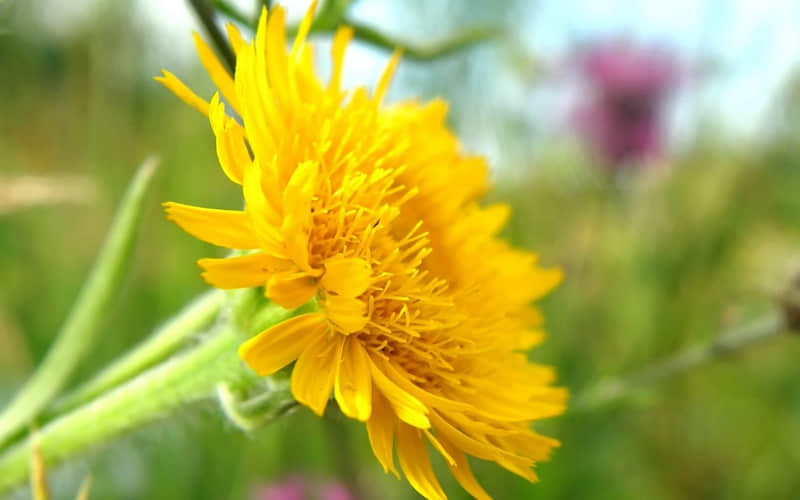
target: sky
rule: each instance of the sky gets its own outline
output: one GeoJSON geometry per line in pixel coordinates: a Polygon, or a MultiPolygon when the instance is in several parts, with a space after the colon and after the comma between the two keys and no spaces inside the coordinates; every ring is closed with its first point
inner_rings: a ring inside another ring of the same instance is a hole
{"type": "Polygon", "coordinates": [[[661,1],[579,0],[540,1],[529,11],[527,45],[543,53],[563,53],[572,41],[613,36],[625,36],[639,41],[666,43],[675,47],[690,62],[712,61],[717,68],[716,74],[708,75],[700,87],[702,105],[724,118],[724,122],[734,131],[746,135],[756,134],[775,95],[800,61],[800,31],[797,26],[800,19],[800,3],[795,0],[675,0],[661,1]]]}
{"type": "MultiPolygon", "coordinates": [[[[714,73],[704,75],[691,89],[691,100],[685,95],[676,112],[676,126],[690,129],[698,108],[719,118],[729,132],[747,137],[757,135],[776,94],[800,61],[800,31],[796,28],[800,15],[800,2],[793,0],[664,0],[641,1],[607,0],[539,0],[525,4],[516,34],[522,41],[526,51],[546,61],[565,57],[576,41],[623,37],[646,43],[661,43],[675,47],[689,64],[713,63],[714,73]]],[[[189,30],[200,30],[185,0],[134,0],[136,16],[153,30],[154,53],[159,57],[159,65],[190,64],[195,58],[189,30]]],[[[88,14],[102,0],[75,0],[70,2],[40,1],[43,20],[56,32],[66,30],[89,19],[88,14]]],[[[398,0],[360,0],[355,7],[356,16],[385,26],[404,22],[395,15],[404,5],[398,0]]],[[[372,54],[363,53],[354,55],[358,62],[350,66],[364,70],[350,75],[351,81],[372,82],[380,64],[372,54]]],[[[288,4],[290,16],[300,16],[309,0],[290,0],[281,3],[288,4]]],[[[240,4],[251,10],[253,0],[234,0],[240,4]]]]}

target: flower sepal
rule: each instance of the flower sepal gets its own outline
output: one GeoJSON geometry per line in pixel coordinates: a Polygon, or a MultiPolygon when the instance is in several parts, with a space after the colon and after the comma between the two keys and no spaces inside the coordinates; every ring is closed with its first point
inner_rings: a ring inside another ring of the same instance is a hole
{"type": "Polygon", "coordinates": [[[258,429],[281,417],[296,408],[298,404],[291,392],[290,385],[288,379],[270,378],[262,378],[260,384],[250,390],[242,390],[222,381],[217,387],[217,395],[220,406],[228,420],[241,430],[248,432],[258,429]]]}

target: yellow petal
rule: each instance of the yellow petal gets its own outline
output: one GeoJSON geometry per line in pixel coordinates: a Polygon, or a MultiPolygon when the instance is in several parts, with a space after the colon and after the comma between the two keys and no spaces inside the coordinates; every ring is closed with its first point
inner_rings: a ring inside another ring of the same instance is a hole
{"type": "Polygon", "coordinates": [[[497,443],[509,449],[515,450],[520,454],[537,462],[548,460],[554,448],[558,448],[561,444],[558,440],[544,436],[539,435],[526,429],[526,432],[522,432],[496,438],[497,443]]]}
{"type": "Polygon", "coordinates": [[[252,249],[259,248],[259,242],[254,232],[250,218],[245,212],[204,208],[170,202],[164,203],[164,205],[168,220],[175,222],[179,227],[188,233],[204,241],[220,246],[239,249],[252,249]]]}
{"type": "Polygon", "coordinates": [[[426,443],[422,436],[421,431],[402,422],[398,422],[397,433],[397,445],[399,462],[408,481],[416,491],[429,500],[446,500],[446,496],[441,487],[435,475],[431,465],[426,443]]]}
{"type": "Polygon", "coordinates": [[[266,45],[266,22],[267,16],[266,9],[262,9],[262,14],[260,18],[254,43],[243,47],[237,57],[237,62],[235,82],[237,93],[242,101],[247,103],[242,110],[242,119],[247,130],[248,140],[256,157],[265,161],[274,154],[278,142],[275,135],[280,133],[285,129],[283,119],[267,78],[267,62],[264,53],[266,45]]]}
{"type": "Polygon", "coordinates": [[[328,403],[333,386],[337,367],[340,361],[343,342],[341,336],[336,335],[331,338],[326,335],[321,335],[317,340],[313,341],[299,357],[292,371],[291,385],[292,393],[297,401],[307,406],[318,415],[322,416],[328,403]]]}
{"type": "MultiPolygon", "coordinates": [[[[285,10],[279,6],[270,11],[265,35],[267,36],[266,47],[261,46],[261,52],[256,56],[266,59],[269,84],[279,102],[287,108],[292,109],[287,75],[289,73],[287,65],[285,21],[285,10]]],[[[262,30],[259,25],[259,35],[262,30]]]]}
{"type": "Polygon", "coordinates": [[[349,334],[361,330],[368,323],[367,308],[366,303],[362,300],[354,298],[331,295],[327,295],[324,302],[324,308],[329,320],[333,323],[340,329],[342,333],[349,334]]]}
{"type": "Polygon", "coordinates": [[[311,313],[298,316],[284,321],[262,332],[241,345],[238,351],[240,357],[255,371],[261,376],[271,375],[293,361],[315,340],[320,336],[326,334],[326,324],[324,315],[317,313],[311,313]]]}
{"type": "Polygon", "coordinates": [[[284,217],[281,230],[286,255],[296,263],[297,267],[305,271],[312,271],[309,262],[309,240],[311,228],[311,218],[306,213],[290,212],[284,217]]]}
{"type": "Polygon", "coordinates": [[[422,403],[429,407],[461,412],[470,411],[474,411],[474,408],[469,404],[462,401],[458,401],[441,396],[422,389],[412,383],[410,377],[401,367],[392,365],[389,361],[381,358],[377,358],[375,363],[387,377],[408,393],[419,399],[422,403]]]}
{"type": "Polygon", "coordinates": [[[256,35],[253,44],[258,50],[265,50],[267,43],[267,25],[269,17],[269,11],[266,5],[263,5],[260,12],[259,19],[256,30],[256,35]]]}
{"type": "Polygon", "coordinates": [[[536,300],[547,294],[559,284],[560,284],[563,279],[563,271],[558,268],[553,268],[549,269],[537,269],[535,274],[536,280],[529,284],[533,287],[530,292],[531,296],[529,300],[536,300]]]}
{"type": "Polygon", "coordinates": [[[475,478],[472,472],[467,458],[465,454],[455,446],[444,438],[440,437],[439,439],[442,445],[453,459],[454,463],[448,465],[449,469],[458,482],[467,492],[478,500],[491,500],[490,496],[481,486],[475,478]]]}
{"type": "Polygon", "coordinates": [[[273,275],[267,284],[266,294],[272,300],[283,307],[289,309],[293,309],[302,306],[311,300],[314,296],[317,290],[317,283],[313,278],[304,273],[289,272],[273,275]]]}
{"type": "Polygon", "coordinates": [[[337,30],[333,40],[331,51],[332,63],[333,65],[329,82],[329,90],[333,93],[339,92],[346,48],[353,36],[353,30],[349,27],[340,27],[337,30]]]}
{"type": "Polygon", "coordinates": [[[291,57],[294,59],[299,52],[300,48],[304,43],[311,27],[315,10],[317,6],[317,0],[313,0],[306,12],[297,30],[297,32],[291,51],[291,57]]]}
{"type": "Polygon", "coordinates": [[[422,429],[424,435],[435,449],[438,451],[448,465],[455,465],[455,461],[450,454],[444,447],[434,434],[427,429],[422,429]]]}
{"type": "Polygon", "coordinates": [[[336,294],[347,297],[356,297],[365,292],[370,284],[371,272],[371,266],[366,260],[359,258],[336,258],[325,261],[325,272],[321,280],[321,284],[326,290],[335,292],[336,294]]]}
{"type": "Polygon", "coordinates": [[[497,461],[506,456],[514,456],[509,452],[507,452],[494,445],[478,440],[462,431],[451,424],[435,411],[430,414],[431,420],[437,433],[440,437],[452,443],[458,448],[478,458],[490,461],[497,461]]]}
{"type": "MultiPolygon", "coordinates": [[[[542,387],[549,397],[543,397],[538,394],[536,398],[520,399],[519,393],[527,388],[499,386],[488,381],[478,392],[469,392],[470,402],[475,407],[475,412],[492,419],[509,422],[547,418],[563,413],[565,404],[564,392],[560,389],[551,387],[542,387]],[[486,388],[496,387],[495,391],[487,391],[486,388]],[[557,399],[552,396],[563,396],[557,399]]],[[[532,386],[531,390],[539,388],[532,386]]]]}
{"type": "Polygon", "coordinates": [[[388,379],[370,358],[370,371],[372,375],[374,383],[389,402],[399,419],[415,427],[422,428],[429,428],[431,424],[427,416],[428,412],[428,408],[417,399],[388,379]]]}
{"type": "Polygon", "coordinates": [[[226,30],[228,37],[230,43],[235,55],[239,56],[238,55],[244,46],[247,45],[237,27],[231,23],[227,23],[226,26],[226,30]]]}
{"type": "Polygon", "coordinates": [[[198,96],[169,71],[162,70],[163,76],[158,77],[154,77],[154,79],[166,87],[187,104],[193,107],[205,115],[208,115],[208,102],[198,96]]]}
{"type": "Polygon", "coordinates": [[[284,254],[282,239],[273,222],[279,220],[280,216],[275,209],[273,204],[265,196],[261,186],[261,170],[257,162],[245,165],[243,183],[243,193],[246,204],[245,209],[252,220],[254,229],[264,249],[275,255],[280,255],[284,254]]]}
{"type": "Polygon", "coordinates": [[[268,87],[263,90],[256,85],[255,48],[251,45],[245,45],[237,56],[237,64],[235,78],[236,91],[244,105],[241,111],[242,122],[247,132],[248,142],[256,158],[264,159],[269,158],[271,153],[275,151],[276,143],[267,126],[267,113],[263,111],[264,101],[261,94],[269,91],[268,87]]]}
{"type": "Polygon", "coordinates": [[[281,230],[285,242],[287,255],[303,270],[310,270],[308,260],[309,255],[308,242],[312,221],[311,203],[315,194],[319,172],[319,166],[317,162],[311,161],[305,161],[298,166],[289,179],[283,194],[283,209],[284,219],[281,230]]]}
{"type": "Polygon", "coordinates": [[[455,444],[459,449],[463,450],[472,455],[485,460],[496,460],[498,452],[494,446],[478,441],[455,427],[444,419],[435,411],[431,413],[431,419],[438,434],[443,438],[455,444]]]}
{"type": "Polygon", "coordinates": [[[266,285],[270,277],[277,272],[283,272],[292,264],[288,261],[276,258],[265,253],[261,252],[242,256],[217,259],[200,259],[197,264],[204,270],[202,277],[211,285],[224,289],[245,288],[266,285]]]}
{"type": "Polygon", "coordinates": [[[305,102],[321,100],[322,98],[323,88],[320,81],[314,72],[313,53],[312,46],[306,43],[303,47],[296,65],[297,69],[296,73],[297,77],[294,82],[297,88],[299,94],[305,102]]]}
{"type": "Polygon", "coordinates": [[[219,101],[219,95],[215,93],[209,105],[209,120],[213,131],[215,135],[217,155],[222,169],[230,180],[238,184],[242,184],[245,167],[253,162],[246,147],[244,132],[241,126],[225,113],[225,105],[219,101]]]}
{"type": "Polygon", "coordinates": [[[518,333],[519,339],[516,349],[523,351],[526,351],[537,345],[541,344],[545,338],[545,333],[540,330],[525,330],[518,333]]]}
{"type": "Polygon", "coordinates": [[[193,36],[197,52],[204,67],[208,73],[212,81],[235,110],[239,110],[240,108],[234,87],[234,83],[232,77],[220,62],[212,50],[196,32],[192,34],[193,36]]]}
{"type": "Polygon", "coordinates": [[[533,463],[524,459],[504,456],[500,456],[496,461],[497,464],[518,475],[524,478],[530,482],[538,482],[538,476],[532,469],[533,463]]]}
{"type": "Polygon", "coordinates": [[[383,73],[380,78],[375,91],[375,98],[378,102],[382,100],[387,90],[403,52],[399,49],[394,51],[383,73]]]}
{"type": "Polygon", "coordinates": [[[511,208],[508,204],[502,203],[495,203],[484,208],[477,212],[480,223],[476,225],[480,228],[482,234],[496,235],[506,224],[511,215],[511,208]]]}
{"type": "Polygon", "coordinates": [[[373,388],[372,407],[371,415],[366,424],[370,445],[376,457],[383,467],[385,472],[391,471],[399,480],[399,474],[395,467],[393,453],[393,449],[395,416],[389,403],[376,388],[373,388]]]}
{"type": "Polygon", "coordinates": [[[372,409],[372,387],[368,356],[361,343],[357,339],[350,337],[344,341],[344,347],[341,362],[339,363],[335,381],[334,394],[341,410],[347,416],[363,422],[369,420],[372,409]]]}

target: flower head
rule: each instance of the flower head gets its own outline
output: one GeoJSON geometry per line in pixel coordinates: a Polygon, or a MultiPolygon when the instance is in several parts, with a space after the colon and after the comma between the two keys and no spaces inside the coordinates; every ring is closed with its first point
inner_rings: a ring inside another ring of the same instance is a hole
{"type": "Polygon", "coordinates": [[[216,138],[219,161],[228,178],[243,187],[244,211],[213,210],[167,202],[167,216],[195,237],[225,247],[254,251],[241,256],[199,261],[205,280],[220,288],[264,286],[267,297],[289,309],[315,299],[318,311],[295,316],[260,333],[241,345],[240,355],[257,373],[267,376],[294,362],[291,385],[295,398],[321,416],[332,395],[345,415],[365,422],[374,453],[384,469],[397,475],[394,453],[411,485],[427,498],[446,498],[431,468],[427,442],[441,454],[459,482],[475,497],[488,498],[471,473],[466,455],[493,461],[530,480],[537,479],[531,467],[559,443],[532,431],[531,421],[563,413],[565,391],[551,386],[555,373],[548,367],[531,364],[523,352],[542,339],[540,313],[529,305],[561,281],[560,271],[538,268],[535,255],[513,249],[496,237],[510,211],[503,205],[484,207],[477,202],[488,186],[485,160],[464,155],[445,124],[446,106],[438,100],[426,105],[411,101],[384,107],[382,100],[400,55],[395,53],[374,91],[340,89],[344,52],[353,31],[342,27],[333,38],[331,76],[326,84],[315,75],[306,39],[313,13],[313,5],[301,24],[291,49],[287,54],[283,9],[262,13],[254,41],[247,44],[233,27],[228,32],[237,57],[235,76],[231,79],[201,39],[197,38],[200,57],[228,105],[216,93],[209,102],[197,96],[167,72],[160,80],[188,103],[207,114],[216,138]]]}
{"type": "Polygon", "coordinates": [[[354,500],[354,496],[344,484],[333,481],[318,482],[313,479],[301,476],[293,476],[282,481],[262,486],[256,490],[253,496],[253,500],[354,500]]]}
{"type": "Polygon", "coordinates": [[[619,167],[660,154],[664,140],[663,121],[663,104],[675,89],[681,77],[681,71],[673,53],[662,49],[636,46],[626,42],[613,42],[593,45],[580,55],[579,62],[582,75],[589,85],[590,91],[576,114],[578,130],[610,167],[619,167]]]}
{"type": "Polygon", "coordinates": [[[306,483],[302,478],[294,477],[281,482],[270,484],[259,489],[253,497],[256,500],[304,500],[308,497],[307,492],[308,488],[306,483]]]}

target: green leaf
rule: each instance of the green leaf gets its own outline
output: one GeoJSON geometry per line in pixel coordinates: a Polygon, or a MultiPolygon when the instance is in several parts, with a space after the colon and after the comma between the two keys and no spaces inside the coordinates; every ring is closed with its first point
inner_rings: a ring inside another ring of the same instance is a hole
{"type": "Polygon", "coordinates": [[[120,286],[125,271],[129,266],[140,222],[145,205],[145,195],[158,162],[156,158],[152,157],[145,160],[127,189],[103,246],[92,270],[47,355],[31,377],[0,416],[0,444],[31,424],[40,412],[69,380],[75,369],[83,360],[93,345],[99,324],[120,286]]]}

